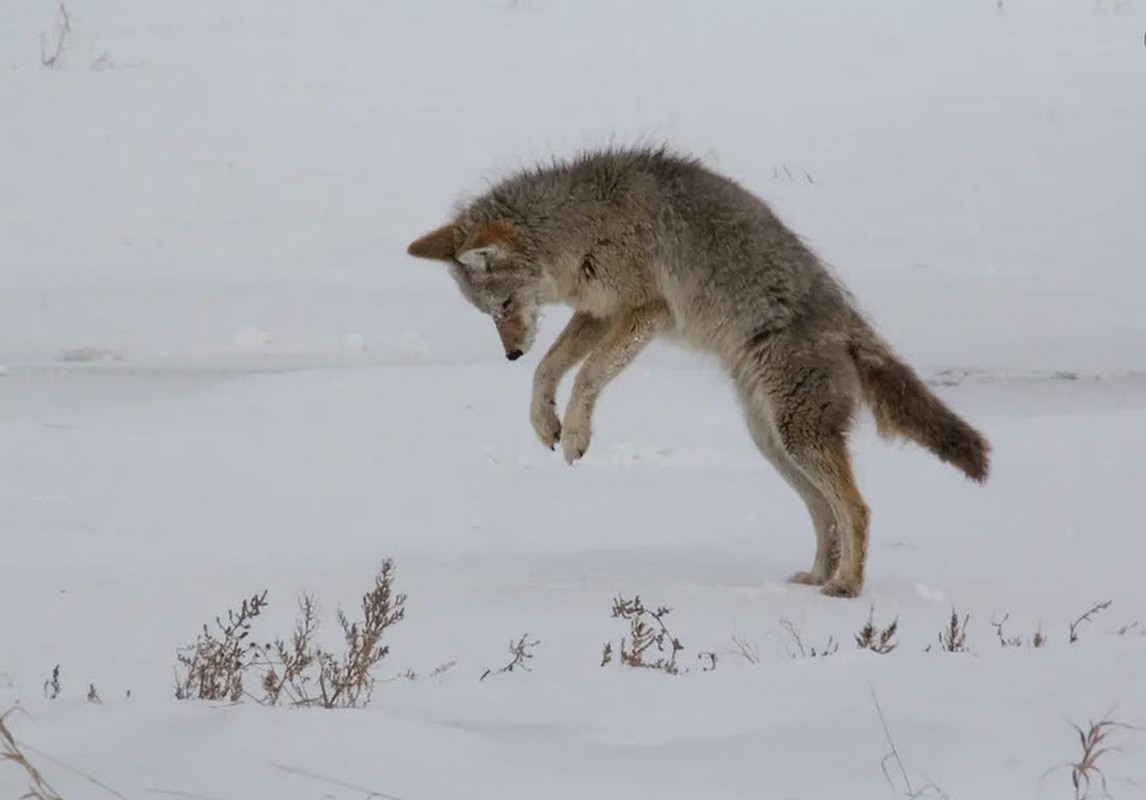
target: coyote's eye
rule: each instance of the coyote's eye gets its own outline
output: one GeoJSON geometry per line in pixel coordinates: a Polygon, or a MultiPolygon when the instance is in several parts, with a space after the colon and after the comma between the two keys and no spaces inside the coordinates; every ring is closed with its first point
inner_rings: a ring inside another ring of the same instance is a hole
{"type": "Polygon", "coordinates": [[[509,311],[513,303],[512,297],[504,299],[501,305],[501,310],[503,313],[509,311]]]}

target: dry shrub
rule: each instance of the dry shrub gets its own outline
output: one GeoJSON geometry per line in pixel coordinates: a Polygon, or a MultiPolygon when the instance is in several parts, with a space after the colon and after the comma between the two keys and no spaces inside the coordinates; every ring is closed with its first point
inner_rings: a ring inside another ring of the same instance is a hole
{"type": "MultiPolygon", "coordinates": [[[[1137,730],[1134,726],[1112,720],[1108,712],[1100,721],[1088,721],[1086,728],[1072,723],[1072,727],[1077,733],[1081,752],[1076,760],[1062,765],[1070,769],[1071,784],[1074,790],[1075,800],[1089,800],[1096,778],[1101,789],[1101,797],[1111,797],[1107,785],[1107,777],[1098,764],[1099,760],[1108,753],[1123,752],[1121,748],[1110,744],[1108,740],[1116,729],[1137,730]]],[[[1044,776],[1054,769],[1046,771],[1044,776]]]]}
{"type": "Polygon", "coordinates": [[[176,655],[186,674],[177,684],[175,695],[177,699],[196,699],[214,701],[228,700],[232,702],[238,701],[244,693],[243,680],[245,672],[252,666],[258,655],[258,645],[247,641],[252,622],[267,604],[265,591],[243,600],[238,611],[227,610],[227,623],[216,617],[217,634],[204,625],[194,645],[181,649],[176,655]]]}
{"type": "MultiPolygon", "coordinates": [[[[966,628],[970,615],[966,615],[960,620],[954,606],[947,625],[938,635],[938,641],[942,651],[953,653],[969,653],[966,643],[966,628]]],[[[930,651],[930,644],[924,651],[930,651]]]]}
{"type": "MultiPolygon", "coordinates": [[[[663,620],[672,612],[670,608],[662,606],[652,610],[646,609],[639,595],[629,601],[620,596],[614,599],[612,617],[627,620],[630,625],[629,638],[622,638],[619,650],[620,663],[626,666],[659,670],[672,675],[679,674],[680,669],[676,662],[678,654],[685,648],[671,633],[663,620]],[[654,647],[657,653],[665,653],[667,644],[668,654],[661,656],[654,661],[648,660],[654,647]]],[[[611,660],[611,646],[607,644],[601,665],[611,660]]]]}
{"type": "Polygon", "coordinates": [[[251,622],[265,606],[266,592],[244,601],[238,612],[228,612],[228,622],[216,621],[222,638],[217,638],[205,627],[196,644],[182,651],[178,659],[187,671],[175,694],[179,699],[237,700],[245,694],[244,679],[250,670],[260,670],[262,694],[253,698],[261,704],[275,705],[284,700],[296,706],[357,707],[368,703],[376,681],[371,671],[389,654],[389,646],[382,643],[384,632],[404,618],[405,595],[393,592],[394,570],[393,560],[385,559],[376,575],[373,587],[363,595],[361,603],[362,619],[352,621],[340,608],[337,612],[345,647],[340,656],[315,643],[318,626],[317,606],[312,596],[304,594],[299,600],[299,612],[289,644],[280,638],[263,645],[247,642],[251,622]]]}
{"type": "Polygon", "coordinates": [[[893,641],[897,631],[898,619],[893,620],[886,628],[881,628],[874,623],[874,607],[871,607],[868,620],[855,639],[858,648],[867,649],[879,654],[887,654],[893,651],[898,644],[893,641]]]}
{"type": "Polygon", "coordinates": [[[292,703],[299,704],[303,698],[309,697],[310,670],[315,661],[313,640],[317,627],[317,612],[313,597],[304,593],[298,601],[299,612],[289,646],[280,638],[264,647],[264,653],[262,686],[264,694],[260,701],[275,706],[285,691],[292,703]]]}

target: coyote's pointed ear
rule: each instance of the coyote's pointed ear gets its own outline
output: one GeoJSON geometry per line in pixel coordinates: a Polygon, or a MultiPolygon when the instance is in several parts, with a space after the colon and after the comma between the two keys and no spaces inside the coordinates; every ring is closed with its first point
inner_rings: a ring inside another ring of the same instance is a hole
{"type": "Polygon", "coordinates": [[[487,268],[490,262],[506,255],[518,248],[518,237],[512,226],[503,221],[496,221],[481,226],[472,232],[458,248],[456,255],[458,261],[472,268],[487,268]]]}
{"type": "Polygon", "coordinates": [[[421,258],[440,260],[448,260],[452,258],[462,242],[462,233],[456,225],[446,225],[433,230],[410,244],[406,250],[409,255],[421,258]]]}

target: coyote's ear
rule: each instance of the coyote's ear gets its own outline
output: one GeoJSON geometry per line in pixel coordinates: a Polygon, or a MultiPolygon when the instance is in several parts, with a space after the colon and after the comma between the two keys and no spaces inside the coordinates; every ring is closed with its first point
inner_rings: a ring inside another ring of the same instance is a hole
{"type": "Polygon", "coordinates": [[[505,221],[496,221],[481,226],[471,233],[457,250],[456,257],[458,261],[472,268],[487,268],[490,262],[507,255],[518,247],[518,238],[513,228],[505,221]]]}
{"type": "Polygon", "coordinates": [[[433,230],[410,244],[407,249],[407,254],[421,258],[443,260],[448,260],[452,258],[462,242],[462,233],[456,225],[446,225],[433,230]]]}

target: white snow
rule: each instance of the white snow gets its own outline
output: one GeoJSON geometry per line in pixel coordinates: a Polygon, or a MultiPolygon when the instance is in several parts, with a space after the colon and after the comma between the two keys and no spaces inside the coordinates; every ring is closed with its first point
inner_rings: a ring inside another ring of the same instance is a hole
{"type": "MultiPolygon", "coordinates": [[[[58,7],[21,0],[0,15],[0,709],[31,760],[66,798],[115,797],[80,772],[128,797],[273,798],[857,798],[904,796],[871,695],[877,695],[915,791],[930,783],[954,799],[1073,797],[1067,762],[1079,754],[1071,725],[1103,716],[1146,725],[1146,520],[1141,453],[1146,440],[1146,226],[1142,221],[1146,159],[1146,5],[1138,0],[817,3],[485,2],[66,2],[72,29],[56,68],[41,65],[41,33],[52,48],[58,7]],[[813,539],[803,506],[751,446],[725,378],[699,357],[657,344],[602,395],[589,454],[572,468],[537,442],[527,420],[532,368],[567,315],[550,311],[530,355],[507,364],[492,325],[463,302],[445,271],[404,256],[405,244],[443,221],[454,201],[515,166],[597,144],[659,140],[699,155],[760,193],[830,261],[899,350],[995,444],[992,480],[979,488],[917,448],[882,443],[866,421],[856,437],[857,474],[874,515],[868,584],[858,600],[832,600],[783,579],[811,562],[813,539]],[[408,600],[369,707],[342,712],[175,700],[176,649],[248,594],[269,590],[257,636],[289,635],[299,592],[315,593],[331,638],[336,606],[352,609],[387,555],[408,600]],[[609,612],[618,593],[673,607],[666,621],[684,645],[681,676],[600,664],[602,646],[628,632],[609,612]],[[899,618],[898,648],[887,656],[857,650],[852,639],[873,608],[877,623],[899,618]],[[969,616],[969,654],[937,652],[935,639],[954,608],[969,616]],[[526,633],[540,640],[529,670],[478,678],[508,661],[505,643],[526,633]],[[840,650],[825,658],[797,658],[784,619],[817,649],[833,636],[840,650]],[[1113,601],[1068,644],[1069,623],[1103,600],[1113,601]],[[1002,648],[990,623],[1004,616],[1024,646],[1002,648]],[[41,687],[59,663],[63,693],[47,700],[41,687]],[[733,654],[733,634],[759,651],[758,664],[733,654]]],[[[1102,763],[1114,798],[1142,796],[1146,734],[1118,729],[1102,763]]],[[[0,761],[0,797],[20,796],[27,777],[17,765],[0,761]]]]}

